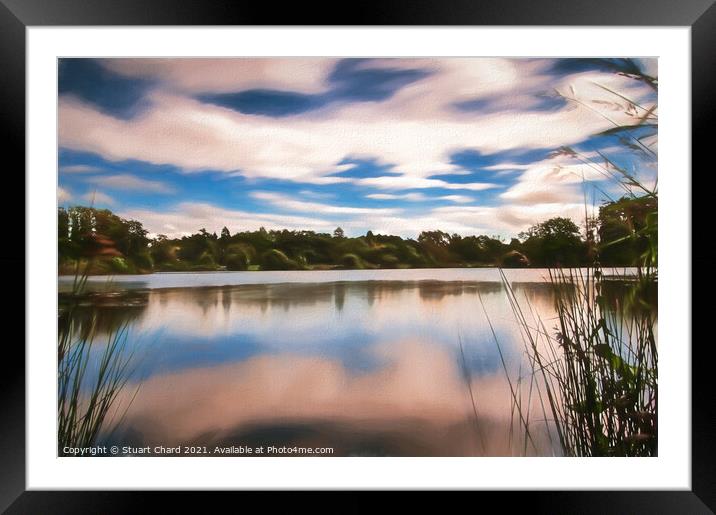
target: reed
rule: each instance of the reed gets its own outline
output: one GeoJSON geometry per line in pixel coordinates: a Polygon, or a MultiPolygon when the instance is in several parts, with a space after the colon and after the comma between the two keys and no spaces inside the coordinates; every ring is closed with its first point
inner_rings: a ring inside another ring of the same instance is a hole
{"type": "MultiPolygon", "coordinates": [[[[96,314],[80,328],[74,314],[85,293],[87,278],[86,269],[77,268],[72,291],[67,297],[69,301],[61,312],[58,336],[58,455],[64,455],[64,447],[86,447],[95,445],[102,434],[115,430],[121,422],[123,415],[119,415],[118,396],[125,386],[131,373],[130,366],[133,353],[127,349],[128,325],[124,323],[107,334],[106,342],[98,342],[97,319],[96,314]]],[[[126,407],[125,412],[138,390],[138,386],[126,407]]]]}
{"type": "MultiPolygon", "coordinates": [[[[524,336],[527,351],[534,375],[539,377],[538,388],[545,393],[562,450],[567,456],[656,456],[658,447],[657,414],[658,410],[656,320],[655,310],[644,304],[643,294],[638,292],[652,279],[644,274],[632,279],[623,279],[627,292],[621,299],[609,299],[605,294],[609,281],[598,268],[549,270],[550,280],[554,286],[556,318],[552,329],[548,331],[544,320],[538,319],[533,323],[529,322],[523,306],[531,310],[528,298],[520,303],[503,272],[502,277],[513,312],[524,336]],[[640,299],[637,306],[628,299],[640,299]]],[[[529,427],[523,424],[523,430],[528,431],[529,427]]]]}
{"type": "MultiPolygon", "coordinates": [[[[594,250],[595,260],[592,266],[576,269],[549,269],[549,280],[554,292],[555,319],[547,321],[537,316],[527,297],[518,299],[503,271],[499,271],[521,334],[542,408],[545,412],[545,399],[562,452],[568,456],[656,456],[658,452],[658,349],[657,345],[658,217],[655,206],[639,227],[632,227],[630,234],[614,241],[600,241],[594,250]],[[599,263],[599,251],[631,239],[643,249],[633,275],[606,276],[599,263]]],[[[619,186],[627,199],[649,197],[656,207],[658,198],[657,181],[651,186],[645,184],[634,174],[599,151],[598,161],[568,147],[559,151],[566,152],[619,186]]],[[[621,134],[624,144],[645,159],[656,162],[656,137],[650,145],[634,132],[644,126],[655,130],[658,125],[657,106],[645,107],[616,92],[600,86],[626,104],[626,110],[633,115],[633,123],[621,125],[608,119],[615,127],[605,132],[621,134]]],[[[521,414],[519,421],[524,434],[529,434],[529,424],[521,414]]],[[[647,81],[655,90],[658,86],[655,79],[640,75],[636,79],[647,81]]],[[[585,201],[585,226],[589,234],[590,224],[585,201]]],[[[595,242],[593,235],[587,234],[588,241],[595,242]]],[[[570,101],[581,102],[573,98],[564,97],[570,101]]]]}

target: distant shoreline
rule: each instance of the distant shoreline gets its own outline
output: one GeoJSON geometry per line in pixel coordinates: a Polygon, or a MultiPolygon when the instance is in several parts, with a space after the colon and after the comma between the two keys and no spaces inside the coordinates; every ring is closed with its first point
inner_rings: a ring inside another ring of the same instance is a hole
{"type": "MultiPolygon", "coordinates": [[[[416,270],[480,270],[484,269],[525,270],[545,270],[594,269],[594,266],[586,265],[581,265],[566,267],[555,267],[533,266],[511,267],[505,266],[486,265],[480,266],[406,267],[384,268],[341,268],[341,267],[294,270],[289,269],[281,270],[199,270],[173,271],[157,271],[130,273],[124,272],[93,273],[88,275],[93,277],[136,276],[198,274],[248,273],[275,272],[296,272],[300,273],[319,272],[362,271],[366,272],[377,271],[416,270]]],[[[601,269],[620,269],[625,270],[638,268],[631,265],[609,265],[601,269]]],[[[73,278],[76,274],[66,273],[60,273],[57,278],[73,278]]]]}

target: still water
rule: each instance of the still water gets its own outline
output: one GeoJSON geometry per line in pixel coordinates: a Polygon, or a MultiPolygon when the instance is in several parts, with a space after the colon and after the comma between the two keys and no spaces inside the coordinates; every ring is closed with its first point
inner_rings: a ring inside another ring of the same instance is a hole
{"type": "MultiPolygon", "coordinates": [[[[537,392],[530,388],[531,371],[525,355],[525,346],[498,269],[423,269],[413,270],[181,273],[89,278],[90,294],[74,314],[77,334],[92,321],[99,330],[88,372],[94,374],[108,335],[126,326],[127,383],[117,397],[115,412],[123,414],[119,427],[102,436],[102,443],[139,448],[161,446],[206,446],[210,452],[218,446],[330,448],[333,456],[466,456],[557,455],[537,392]],[[526,447],[518,434],[513,411],[515,388],[530,420],[533,441],[526,447]]],[[[544,270],[522,269],[504,271],[518,300],[529,308],[529,316],[541,318],[549,330],[554,326],[553,294],[544,270]]],[[[62,276],[60,283],[60,304],[72,281],[62,276]]]]}

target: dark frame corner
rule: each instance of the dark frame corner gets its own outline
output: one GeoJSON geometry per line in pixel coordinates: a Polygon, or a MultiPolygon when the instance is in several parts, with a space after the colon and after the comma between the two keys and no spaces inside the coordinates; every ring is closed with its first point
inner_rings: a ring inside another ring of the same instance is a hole
{"type": "MultiPolygon", "coordinates": [[[[490,3],[471,0],[455,0],[441,4],[433,0],[368,2],[346,17],[343,4],[318,8],[317,4],[290,4],[277,10],[272,4],[239,3],[226,0],[205,1],[199,0],[96,0],[90,3],[80,0],[0,0],[0,114],[0,133],[17,169],[25,169],[25,30],[28,26],[87,25],[555,25],[691,26],[692,48],[692,167],[703,169],[698,188],[692,190],[692,206],[708,206],[711,176],[707,159],[710,127],[716,111],[713,93],[716,89],[716,9],[713,0],[605,0],[598,3],[582,0],[561,3],[554,0],[506,0],[490,3]]],[[[712,369],[709,359],[710,338],[693,338],[692,355],[692,491],[601,492],[509,492],[511,507],[516,499],[535,513],[716,513],[716,405],[713,401],[712,369]]],[[[159,497],[166,510],[167,495],[151,493],[110,492],[51,492],[25,491],[25,352],[16,339],[6,338],[4,373],[0,375],[3,420],[0,426],[0,508],[10,513],[123,513],[141,511],[148,499],[159,497]]],[[[24,174],[6,174],[5,188],[13,192],[25,192],[24,174]]],[[[694,321],[713,316],[708,302],[692,302],[694,321]]],[[[708,214],[699,217],[692,213],[692,233],[706,235],[708,214]]],[[[713,255],[703,252],[693,256],[692,265],[706,267],[714,263],[713,255]]],[[[25,266],[24,253],[17,257],[1,257],[4,265],[14,270],[25,266]]],[[[185,509],[193,505],[187,493],[173,494],[171,498],[179,500],[185,509]]],[[[17,275],[6,279],[18,292],[25,279],[17,275]]],[[[16,212],[25,211],[24,195],[16,194],[12,197],[21,200],[16,212]]],[[[503,497],[499,492],[483,492],[479,497],[503,497]]],[[[17,318],[24,317],[24,304],[17,303],[17,318]]],[[[279,499],[272,493],[271,503],[279,499]]],[[[422,493],[410,497],[422,499],[422,493]]],[[[219,493],[223,498],[232,494],[219,493]]]]}

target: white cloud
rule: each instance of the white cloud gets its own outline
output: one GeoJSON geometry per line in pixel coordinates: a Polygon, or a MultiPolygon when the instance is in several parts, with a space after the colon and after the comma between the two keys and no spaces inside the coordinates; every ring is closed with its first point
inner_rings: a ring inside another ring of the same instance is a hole
{"type": "Polygon", "coordinates": [[[305,93],[315,93],[325,90],[326,78],[337,59],[323,58],[176,58],[155,59],[151,58],[131,59],[106,59],[102,62],[107,68],[123,75],[154,79],[163,82],[165,86],[190,93],[210,93],[233,92],[251,89],[271,89],[297,91],[305,93]]]}
{"type": "Polygon", "coordinates": [[[298,193],[303,196],[309,198],[325,200],[326,199],[334,198],[335,196],[333,193],[319,192],[304,189],[299,191],[298,193]]]}
{"type": "Polygon", "coordinates": [[[57,191],[57,198],[58,204],[62,204],[68,202],[72,199],[72,194],[66,189],[58,186],[57,191]]]}
{"type": "Polygon", "coordinates": [[[291,197],[285,195],[268,192],[257,191],[250,194],[253,198],[264,201],[280,209],[302,212],[308,212],[322,214],[355,215],[364,215],[368,214],[377,215],[390,215],[395,214],[401,211],[400,209],[385,209],[363,208],[343,206],[339,206],[296,200],[291,197]]]}
{"type": "Polygon", "coordinates": [[[174,192],[173,188],[163,182],[143,179],[129,174],[122,174],[103,177],[90,177],[87,182],[100,185],[109,189],[122,190],[139,191],[163,194],[169,194],[174,192]]]}
{"type": "Polygon", "coordinates": [[[366,195],[366,198],[381,200],[402,200],[414,202],[418,202],[440,200],[444,200],[459,203],[468,203],[474,201],[472,197],[461,195],[447,195],[435,197],[430,197],[420,193],[392,194],[377,193],[366,195]]]}
{"type": "MultiPolygon", "coordinates": [[[[584,220],[585,210],[585,204],[577,202],[551,202],[530,205],[516,204],[505,204],[498,206],[477,206],[445,207],[437,208],[432,211],[433,216],[452,224],[465,227],[482,227],[484,231],[471,233],[458,231],[462,234],[492,234],[506,236],[512,236],[536,224],[557,216],[570,218],[579,224],[584,220]]],[[[593,206],[586,206],[587,213],[594,214],[595,209],[593,206]]]]}
{"type": "Polygon", "coordinates": [[[432,179],[403,175],[401,176],[388,176],[364,178],[355,180],[356,184],[382,189],[412,189],[441,188],[455,190],[465,190],[480,191],[497,187],[497,185],[489,183],[452,183],[438,179],[432,179]]]}
{"type": "Polygon", "coordinates": [[[295,181],[309,184],[318,185],[327,185],[345,183],[349,183],[353,182],[353,179],[345,177],[328,176],[312,177],[308,176],[304,177],[294,177],[295,181]]]}
{"type": "Polygon", "coordinates": [[[60,173],[80,174],[85,173],[97,173],[105,171],[99,167],[88,165],[81,165],[69,165],[63,166],[59,168],[60,173]]]}
{"type": "Polygon", "coordinates": [[[463,195],[446,195],[444,196],[436,197],[441,200],[445,200],[457,203],[469,203],[475,200],[471,197],[463,195]]]}
{"type": "Polygon", "coordinates": [[[392,194],[385,194],[377,193],[375,194],[370,194],[366,195],[366,198],[374,199],[379,200],[404,200],[413,202],[424,201],[430,199],[421,193],[392,194]]]}
{"type": "Polygon", "coordinates": [[[505,163],[501,163],[496,165],[491,165],[483,167],[483,170],[491,171],[504,172],[511,171],[524,170],[530,168],[534,164],[527,164],[505,163]]]}
{"type": "MultiPolygon", "coordinates": [[[[423,214],[404,213],[386,214],[377,209],[367,213],[340,213],[340,220],[335,219],[336,214],[315,212],[315,216],[304,216],[270,213],[259,213],[238,209],[228,209],[205,203],[183,202],[164,212],[142,209],[131,209],[119,213],[121,217],[140,220],[151,235],[165,234],[171,237],[178,237],[194,233],[203,227],[210,232],[218,232],[225,226],[232,232],[257,230],[261,227],[268,229],[311,230],[330,234],[338,223],[351,236],[363,235],[369,230],[379,234],[391,234],[415,239],[421,231],[437,229],[466,236],[484,234],[511,237],[535,224],[556,216],[570,217],[578,224],[584,219],[585,207],[583,203],[545,203],[533,205],[509,204],[498,206],[447,206],[430,209],[423,214]],[[326,214],[327,220],[320,216],[326,214]]],[[[588,213],[594,214],[594,206],[587,206],[588,213]]]]}
{"type": "Polygon", "coordinates": [[[466,58],[430,59],[419,58],[415,59],[384,59],[365,63],[366,67],[400,68],[404,69],[419,68],[427,68],[433,72],[430,76],[401,89],[386,107],[401,112],[401,116],[416,119],[427,119],[444,116],[447,110],[452,110],[452,104],[477,99],[494,99],[505,98],[514,100],[525,92],[537,92],[554,87],[553,78],[546,73],[550,63],[545,61],[498,58],[466,58]]]}
{"type": "Polygon", "coordinates": [[[107,194],[97,191],[89,192],[82,196],[82,199],[87,202],[92,206],[100,204],[111,205],[115,205],[115,200],[107,194]]]}
{"type": "MultiPolygon", "coordinates": [[[[374,157],[379,164],[392,165],[408,179],[424,179],[436,173],[453,173],[461,169],[450,162],[450,154],[469,147],[487,154],[515,148],[542,148],[573,144],[613,125],[601,115],[605,113],[617,122],[626,118],[614,109],[614,96],[594,84],[598,82],[637,98],[644,94],[646,86],[627,78],[607,74],[591,73],[576,75],[555,84],[553,77],[544,78],[536,64],[509,61],[510,65],[480,62],[474,70],[467,61],[435,60],[434,64],[445,68],[449,81],[439,72],[402,89],[392,98],[382,102],[353,103],[330,109],[279,119],[240,113],[161,90],[149,96],[153,106],[133,120],[116,119],[74,98],[64,96],[60,101],[60,145],[71,149],[96,152],[111,160],[134,159],[160,164],[172,164],[190,171],[212,169],[229,172],[240,171],[248,177],[280,178],[316,184],[346,182],[346,177],[325,177],[347,156],[374,157]],[[457,112],[448,105],[463,95],[484,94],[532,88],[544,81],[568,93],[585,100],[610,100],[613,104],[590,104],[590,109],[574,103],[571,108],[554,111],[510,111],[487,114],[457,112]],[[491,79],[490,68],[496,68],[496,77],[491,79]],[[470,86],[456,87],[461,80],[470,86]]],[[[290,74],[284,69],[282,75],[290,82],[290,74]]],[[[425,187],[440,187],[425,182],[425,187]]]]}
{"type": "Polygon", "coordinates": [[[336,224],[332,222],[313,217],[295,216],[251,212],[243,210],[226,209],[206,203],[188,202],[183,202],[164,212],[142,209],[129,209],[119,213],[123,218],[139,220],[152,236],[159,234],[164,234],[170,237],[178,237],[196,233],[199,229],[204,228],[210,232],[219,232],[225,225],[232,233],[240,231],[253,231],[263,227],[267,229],[311,230],[328,233],[335,229],[336,224]]]}
{"type": "MultiPolygon", "coordinates": [[[[513,203],[527,205],[538,204],[571,203],[580,202],[584,197],[584,189],[580,186],[589,181],[605,179],[604,174],[596,167],[585,164],[575,164],[571,162],[563,164],[558,159],[550,162],[543,162],[534,164],[520,175],[517,182],[506,191],[500,194],[500,198],[513,203]]],[[[569,157],[567,161],[572,161],[569,157]]]]}

